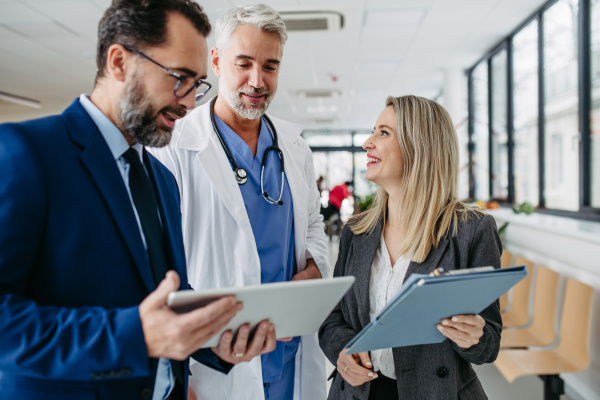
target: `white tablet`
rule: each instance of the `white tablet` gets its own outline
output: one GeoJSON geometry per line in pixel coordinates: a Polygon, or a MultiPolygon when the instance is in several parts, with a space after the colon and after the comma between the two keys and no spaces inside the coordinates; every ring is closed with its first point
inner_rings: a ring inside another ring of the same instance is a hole
{"type": "Polygon", "coordinates": [[[198,291],[186,290],[171,293],[168,297],[167,305],[180,314],[206,305],[226,295],[234,295],[245,307],[236,315],[225,328],[204,344],[203,348],[217,346],[223,332],[229,330],[235,333],[240,326],[247,323],[253,328],[266,319],[274,324],[277,338],[293,337],[312,334],[316,332],[326,318],[352,285],[355,278],[350,276],[328,279],[304,280],[242,287],[224,288],[198,291]]]}

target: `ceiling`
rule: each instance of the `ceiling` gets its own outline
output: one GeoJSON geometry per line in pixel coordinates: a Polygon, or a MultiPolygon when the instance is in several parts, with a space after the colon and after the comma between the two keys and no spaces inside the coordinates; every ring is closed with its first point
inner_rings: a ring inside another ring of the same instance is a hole
{"type": "MultiPolygon", "coordinates": [[[[370,129],[382,108],[387,95],[415,94],[431,98],[438,96],[443,88],[444,69],[468,68],[546,1],[539,0],[261,0],[281,11],[329,10],[341,12],[346,20],[343,29],[337,32],[291,32],[285,48],[277,95],[268,111],[274,115],[312,128],[325,129],[370,129]],[[294,93],[304,89],[338,89],[342,95],[334,98],[301,98],[294,93]]],[[[40,110],[0,101],[0,122],[22,120],[60,112],[81,93],[90,93],[95,75],[95,49],[98,22],[111,0],[0,0],[0,91],[35,99],[43,102],[40,110]]],[[[233,0],[200,0],[212,24],[225,9],[244,2],[233,0]]],[[[209,82],[217,84],[215,76],[209,71],[209,82]]],[[[212,33],[209,37],[209,49],[215,42],[212,33]]]]}

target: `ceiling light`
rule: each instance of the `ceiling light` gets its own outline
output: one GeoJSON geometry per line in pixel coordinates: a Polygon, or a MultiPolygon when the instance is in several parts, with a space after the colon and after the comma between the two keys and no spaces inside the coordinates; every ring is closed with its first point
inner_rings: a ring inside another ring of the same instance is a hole
{"type": "Polygon", "coordinates": [[[19,96],[3,92],[0,92],[0,100],[2,100],[34,108],[39,109],[43,106],[40,101],[19,96]]]}
{"type": "Polygon", "coordinates": [[[341,97],[341,91],[337,89],[307,89],[303,90],[298,90],[294,92],[295,96],[302,98],[317,98],[326,97],[324,98],[331,97],[341,97]]]}

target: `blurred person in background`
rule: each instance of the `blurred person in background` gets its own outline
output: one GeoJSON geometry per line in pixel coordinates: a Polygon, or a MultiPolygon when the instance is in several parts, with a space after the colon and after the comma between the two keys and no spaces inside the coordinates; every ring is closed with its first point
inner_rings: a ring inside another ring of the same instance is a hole
{"type": "MultiPolygon", "coordinates": [[[[195,290],[329,277],[327,240],[323,230],[323,219],[319,213],[320,199],[315,180],[312,152],[301,136],[302,127],[265,114],[276,93],[279,73],[287,34],[284,22],[273,8],[263,5],[246,5],[227,10],[215,24],[216,46],[211,52],[212,70],[219,79],[219,96],[192,112],[175,127],[172,144],[153,152],[175,175],[182,198],[182,218],[190,284],[195,290]]],[[[222,357],[225,361],[248,360],[225,375],[192,361],[190,387],[201,400],[244,399],[295,400],[324,400],[326,396],[325,357],[319,348],[316,334],[278,341],[275,351],[250,360],[244,344],[234,344],[234,354],[222,357]]],[[[251,327],[243,325],[236,337],[247,338],[251,327]]],[[[225,333],[222,340],[231,340],[232,333],[225,333]]]]}
{"type": "Polygon", "coordinates": [[[321,213],[324,217],[324,221],[328,221],[332,216],[337,214],[339,217],[342,204],[343,200],[353,195],[352,194],[352,181],[348,181],[334,187],[329,193],[329,198],[327,207],[321,209],[321,213]]]}
{"type": "Polygon", "coordinates": [[[471,364],[493,363],[499,353],[502,324],[498,300],[477,315],[457,315],[441,321],[435,328],[448,338],[441,343],[378,350],[348,355],[346,346],[391,300],[411,273],[428,274],[440,266],[446,271],[486,266],[500,268],[501,244],[494,219],[477,207],[468,206],[458,199],[458,139],[450,117],[446,110],[434,101],[414,96],[388,97],[385,108],[377,120],[373,134],[364,142],[368,163],[365,178],[379,186],[372,208],[351,218],[343,230],[334,276],[356,276],[355,284],[322,325],[319,331],[320,346],[337,369],[329,394],[330,400],[396,400],[400,398],[441,400],[446,399],[488,399],[471,364]]]}

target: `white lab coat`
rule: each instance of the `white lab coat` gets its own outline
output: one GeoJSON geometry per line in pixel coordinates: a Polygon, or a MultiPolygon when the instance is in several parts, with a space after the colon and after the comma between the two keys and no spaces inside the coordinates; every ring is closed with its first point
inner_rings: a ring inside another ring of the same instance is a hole
{"type": "MultiPolygon", "coordinates": [[[[181,196],[182,226],[186,255],[189,283],[195,290],[224,287],[256,285],[261,283],[261,267],[253,232],[245,207],[243,198],[226,155],[213,129],[210,118],[210,105],[208,103],[197,108],[176,124],[171,143],[165,148],[149,149],[175,176],[181,196]]],[[[314,171],[312,152],[301,136],[302,127],[270,116],[278,134],[279,145],[284,155],[284,165],[293,201],[295,252],[299,272],[306,269],[306,258],[313,258],[324,278],[329,277],[328,244],[323,227],[323,218],[320,214],[320,201],[314,171]]],[[[201,400],[264,399],[260,356],[249,362],[236,365],[227,376],[192,360],[190,384],[201,400]]],[[[315,334],[302,337],[296,359],[294,400],[326,400],[325,359],[315,334]]]]}

